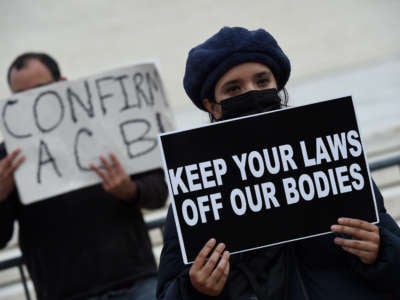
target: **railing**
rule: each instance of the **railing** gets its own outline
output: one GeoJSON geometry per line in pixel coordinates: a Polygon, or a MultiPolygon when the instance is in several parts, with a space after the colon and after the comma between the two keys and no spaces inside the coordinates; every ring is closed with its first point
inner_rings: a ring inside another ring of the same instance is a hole
{"type": "Polygon", "coordinates": [[[13,258],[0,262],[0,272],[11,268],[18,267],[21,278],[21,282],[22,282],[25,294],[25,296],[27,300],[31,300],[30,294],[29,291],[27,284],[27,280],[25,275],[24,268],[23,269],[24,263],[23,258],[24,257],[21,256],[13,258]]]}
{"type": "Polygon", "coordinates": [[[400,165],[400,155],[398,156],[396,156],[370,163],[369,166],[371,171],[375,171],[377,170],[386,168],[398,165],[399,167],[400,165]]]}
{"type": "MultiPolygon", "coordinates": [[[[8,259],[0,262],[0,272],[8,269],[17,267],[19,269],[21,280],[24,290],[26,299],[31,300],[31,298],[27,283],[27,279],[23,268],[24,264],[23,258],[24,257],[21,256],[8,259]]],[[[389,158],[370,163],[369,167],[371,171],[374,171],[394,166],[400,166],[400,156],[397,156],[389,158]]],[[[165,222],[165,216],[151,221],[146,222],[147,230],[159,229],[162,230],[165,222]]]]}

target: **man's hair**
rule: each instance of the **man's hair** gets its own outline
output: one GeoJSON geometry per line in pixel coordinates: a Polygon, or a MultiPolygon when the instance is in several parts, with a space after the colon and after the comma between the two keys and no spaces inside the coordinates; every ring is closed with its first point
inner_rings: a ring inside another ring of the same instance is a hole
{"type": "Polygon", "coordinates": [[[39,60],[50,72],[54,81],[58,81],[61,77],[61,73],[57,63],[53,58],[48,55],[44,53],[34,52],[27,52],[20,55],[13,61],[8,69],[7,76],[7,81],[10,87],[11,85],[11,72],[14,68],[19,71],[25,67],[28,60],[35,59],[39,60]]]}

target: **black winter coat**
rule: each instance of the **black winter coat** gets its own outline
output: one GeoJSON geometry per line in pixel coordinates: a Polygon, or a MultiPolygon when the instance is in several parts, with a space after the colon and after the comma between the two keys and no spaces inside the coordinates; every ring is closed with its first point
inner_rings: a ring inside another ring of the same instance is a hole
{"type": "Polygon", "coordinates": [[[371,265],[365,265],[355,256],[344,251],[333,243],[335,235],[331,234],[273,247],[235,255],[230,258],[230,272],[227,282],[221,295],[216,297],[209,297],[199,293],[191,285],[188,273],[190,266],[183,265],[173,214],[170,208],[167,218],[164,235],[164,246],[160,260],[157,296],[159,300],[190,300],[213,299],[218,300],[237,299],[310,300],[347,300],[360,299],[367,300],[390,299],[399,299],[394,295],[400,288],[400,230],[398,226],[384,208],[382,196],[374,183],[374,188],[380,216],[379,226],[381,239],[380,252],[377,261],[371,265]]]}

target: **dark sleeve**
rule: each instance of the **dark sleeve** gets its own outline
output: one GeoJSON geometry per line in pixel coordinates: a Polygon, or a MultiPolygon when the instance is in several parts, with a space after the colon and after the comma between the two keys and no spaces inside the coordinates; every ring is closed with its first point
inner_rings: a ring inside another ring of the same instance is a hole
{"type": "MultiPolygon", "coordinates": [[[[14,225],[14,222],[16,215],[17,194],[15,188],[8,198],[1,202],[0,203],[0,248],[4,248],[12,237],[14,225]]],[[[6,156],[6,152],[4,146],[4,144],[0,144],[0,159],[2,159],[6,156]]]]}
{"type": "Polygon", "coordinates": [[[181,254],[177,232],[173,216],[172,208],[170,205],[168,212],[164,232],[164,244],[160,259],[158,276],[157,299],[162,300],[198,300],[219,299],[219,297],[212,297],[204,295],[196,291],[191,284],[189,277],[189,273],[190,265],[184,265],[181,254]]]}
{"type": "Polygon", "coordinates": [[[164,179],[164,175],[162,169],[156,169],[158,170],[151,171],[130,177],[135,181],[138,187],[138,196],[136,200],[138,204],[141,208],[150,209],[155,209],[163,207],[165,205],[168,195],[168,190],[164,179]]]}
{"type": "Polygon", "coordinates": [[[378,225],[380,230],[380,237],[381,241],[378,259],[375,263],[370,265],[364,264],[358,259],[355,266],[357,272],[358,272],[372,285],[378,290],[389,292],[392,292],[399,289],[400,285],[400,228],[390,215],[386,211],[383,201],[383,197],[374,182],[373,185],[379,213],[380,221],[378,225]]]}
{"type": "Polygon", "coordinates": [[[10,197],[0,203],[0,249],[4,248],[7,244],[13,235],[16,206],[16,199],[13,198],[15,197],[10,197]]]}

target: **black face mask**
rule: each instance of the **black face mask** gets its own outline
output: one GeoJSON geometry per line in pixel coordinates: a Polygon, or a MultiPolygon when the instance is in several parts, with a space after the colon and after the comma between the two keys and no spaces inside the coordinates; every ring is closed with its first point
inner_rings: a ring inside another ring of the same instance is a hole
{"type": "Polygon", "coordinates": [[[236,96],[226,99],[220,102],[222,112],[222,116],[220,120],[225,120],[248,115],[280,109],[281,107],[281,100],[278,94],[277,89],[265,89],[263,90],[255,90],[236,96]]]}

